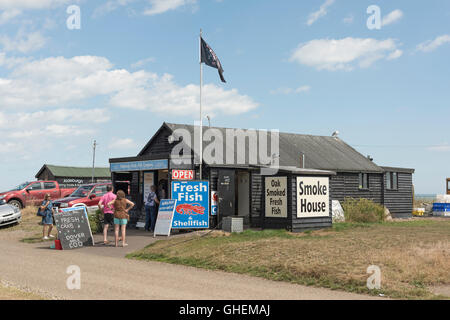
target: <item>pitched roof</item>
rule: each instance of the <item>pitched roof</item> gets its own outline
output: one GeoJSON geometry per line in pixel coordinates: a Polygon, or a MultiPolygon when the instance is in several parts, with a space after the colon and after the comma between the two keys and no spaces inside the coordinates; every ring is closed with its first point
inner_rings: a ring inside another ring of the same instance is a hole
{"type": "MultiPolygon", "coordinates": [[[[89,178],[92,177],[92,168],[86,167],[77,167],[59,166],[53,165],[45,164],[39,171],[36,175],[36,179],[42,172],[46,168],[56,177],[85,177],[89,178]]],[[[96,167],[94,173],[94,178],[105,178],[111,176],[110,169],[106,167],[96,167]]]]}
{"type": "MultiPolygon", "coordinates": [[[[289,133],[285,133],[279,132],[279,166],[289,166],[300,167],[301,155],[305,154],[305,168],[346,172],[383,172],[383,169],[340,139],[336,137],[326,136],[319,136],[289,133]]],[[[194,126],[183,124],[164,123],[164,125],[173,131],[177,129],[184,129],[188,131],[193,139],[194,135],[194,126]]],[[[211,128],[219,130],[223,138],[226,137],[226,128],[214,127],[204,127],[204,130],[211,128]]],[[[230,150],[231,145],[225,144],[225,149],[230,150]]],[[[208,145],[211,142],[204,142],[204,146],[208,145]]],[[[223,150],[224,156],[227,150],[223,150]]],[[[236,150],[233,151],[236,157],[236,150]]],[[[256,130],[257,133],[262,130],[256,130]]]]}

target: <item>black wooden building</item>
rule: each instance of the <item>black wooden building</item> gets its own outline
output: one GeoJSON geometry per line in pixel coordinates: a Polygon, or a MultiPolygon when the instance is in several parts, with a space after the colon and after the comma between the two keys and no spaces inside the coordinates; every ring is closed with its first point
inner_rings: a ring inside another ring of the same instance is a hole
{"type": "MultiPolygon", "coordinates": [[[[227,128],[203,127],[204,131],[212,132],[217,143],[224,146],[223,153],[231,152],[235,163],[228,164],[228,160],[218,163],[210,162],[202,164],[202,179],[209,179],[211,191],[215,191],[219,194],[218,216],[212,216],[210,225],[215,226],[224,216],[242,216],[246,224],[252,227],[275,228],[285,228],[295,231],[327,227],[331,225],[331,200],[343,201],[346,197],[367,198],[388,207],[394,217],[409,217],[412,211],[412,169],[379,166],[337,137],[319,136],[285,133],[278,134],[279,149],[277,154],[269,152],[274,160],[273,164],[262,163],[257,158],[257,163],[252,162],[248,147],[250,138],[256,136],[256,142],[260,145],[260,130],[242,130],[247,149],[242,161],[235,161],[239,156],[234,139],[231,143],[227,138],[227,128]],[[311,179],[318,181],[324,177],[329,185],[329,204],[327,215],[318,217],[313,216],[303,217],[299,214],[298,195],[299,181],[311,179]],[[269,176],[263,170],[273,168],[275,164],[279,169],[274,177],[281,177],[287,184],[286,217],[280,218],[269,216],[266,211],[266,180],[269,176]]],[[[143,220],[143,200],[149,184],[159,185],[166,195],[170,195],[171,169],[193,169],[199,179],[198,155],[193,152],[197,128],[191,125],[164,123],[136,157],[116,158],[109,159],[113,183],[116,187],[125,181],[130,181],[130,198],[138,205],[132,214],[131,224],[135,224],[143,220]],[[180,145],[185,146],[184,151],[179,152],[180,145]],[[180,163],[180,157],[186,161],[180,163]]],[[[209,142],[203,141],[204,153],[209,142]]]]}

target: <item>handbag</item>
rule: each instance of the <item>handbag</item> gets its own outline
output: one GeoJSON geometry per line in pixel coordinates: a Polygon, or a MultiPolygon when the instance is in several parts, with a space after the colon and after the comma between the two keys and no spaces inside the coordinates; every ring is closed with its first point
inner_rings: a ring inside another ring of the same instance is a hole
{"type": "Polygon", "coordinates": [[[39,216],[44,217],[45,215],[43,211],[41,211],[41,207],[39,207],[37,212],[37,216],[39,216]]]}

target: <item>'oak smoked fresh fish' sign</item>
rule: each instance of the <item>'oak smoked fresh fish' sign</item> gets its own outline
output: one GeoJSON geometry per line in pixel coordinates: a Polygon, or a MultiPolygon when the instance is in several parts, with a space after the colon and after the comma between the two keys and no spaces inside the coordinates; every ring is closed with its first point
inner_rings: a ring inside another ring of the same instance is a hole
{"type": "Polygon", "coordinates": [[[172,224],[172,228],[177,229],[198,229],[209,228],[209,181],[172,181],[172,199],[177,201],[172,224]]]}

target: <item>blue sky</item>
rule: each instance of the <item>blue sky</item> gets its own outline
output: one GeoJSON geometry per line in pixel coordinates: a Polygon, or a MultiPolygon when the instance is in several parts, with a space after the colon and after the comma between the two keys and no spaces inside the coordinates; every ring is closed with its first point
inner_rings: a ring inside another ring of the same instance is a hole
{"type": "Polygon", "coordinates": [[[414,182],[417,193],[444,193],[445,177],[450,177],[450,135],[449,131],[450,107],[449,57],[450,51],[450,3],[446,1],[417,1],[313,0],[309,1],[217,0],[0,0],[0,133],[4,141],[0,153],[0,189],[4,190],[31,179],[44,163],[90,167],[92,156],[92,140],[97,139],[97,166],[107,166],[109,157],[134,156],[163,122],[193,123],[198,117],[198,35],[201,27],[205,39],[217,53],[224,67],[227,84],[221,84],[216,69],[204,67],[205,113],[211,116],[213,125],[231,127],[275,129],[286,132],[328,135],[338,129],[341,138],[365,155],[371,155],[377,164],[415,168],[414,182]],[[66,24],[69,15],[66,11],[69,5],[78,5],[81,11],[81,29],[69,30],[66,24]],[[380,7],[381,29],[369,30],[367,9],[371,4],[380,7]]]}

